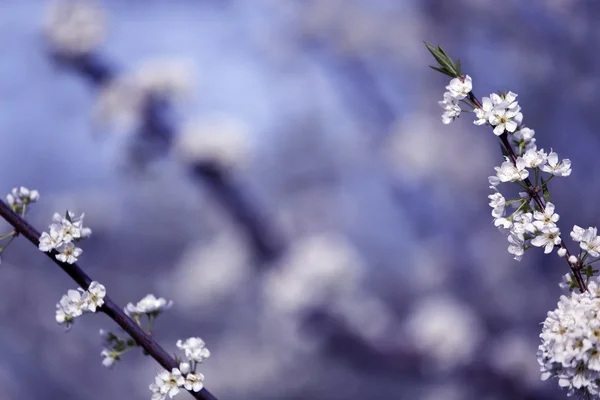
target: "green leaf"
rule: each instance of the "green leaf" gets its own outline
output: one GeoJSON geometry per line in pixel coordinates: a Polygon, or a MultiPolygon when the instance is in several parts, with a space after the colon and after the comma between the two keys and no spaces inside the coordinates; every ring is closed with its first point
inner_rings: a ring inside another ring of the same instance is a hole
{"type": "Polygon", "coordinates": [[[458,74],[458,69],[450,56],[439,46],[438,47],[439,49],[442,54],[444,59],[451,67],[452,72],[453,72],[458,76],[461,74],[458,74]]]}
{"type": "Polygon", "coordinates": [[[542,183],[543,192],[543,196],[546,203],[550,201],[550,194],[547,185],[543,184],[542,183]]]}
{"type": "Polygon", "coordinates": [[[457,59],[456,63],[455,63],[457,75],[460,76],[462,76],[462,68],[461,64],[460,59],[457,59]]]}
{"type": "Polygon", "coordinates": [[[427,48],[433,56],[437,59],[440,55],[441,57],[440,51],[433,46],[426,42],[424,42],[427,48]],[[438,55],[439,53],[439,56],[438,55]]]}
{"type": "Polygon", "coordinates": [[[452,61],[448,59],[442,59],[440,63],[441,66],[446,68],[448,71],[452,73],[454,77],[455,77],[459,76],[456,73],[456,69],[452,61]]]}
{"type": "Polygon", "coordinates": [[[442,68],[433,66],[431,66],[429,67],[435,70],[451,77],[456,77],[450,72],[449,72],[442,68]]]}
{"type": "Polygon", "coordinates": [[[452,77],[458,77],[459,68],[457,68],[452,60],[444,50],[439,46],[436,48],[432,46],[426,42],[424,42],[427,48],[442,68],[436,70],[452,77]]]}
{"type": "Polygon", "coordinates": [[[570,281],[569,283],[570,287],[569,285],[569,289],[571,292],[574,291],[577,287],[578,289],[578,284],[574,281],[570,281]]]}

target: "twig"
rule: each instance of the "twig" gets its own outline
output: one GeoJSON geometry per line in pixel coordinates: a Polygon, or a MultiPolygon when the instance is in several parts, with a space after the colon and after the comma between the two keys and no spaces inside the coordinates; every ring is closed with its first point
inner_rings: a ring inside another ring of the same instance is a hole
{"type": "MultiPolygon", "coordinates": [[[[103,306],[99,309],[114,321],[126,332],[151,356],[164,368],[169,371],[173,368],[177,368],[178,364],[152,337],[145,332],[130,318],[122,310],[109,296],[105,296],[103,306]]],[[[39,244],[40,233],[27,222],[18,215],[4,202],[0,200],[0,216],[3,218],[18,232],[37,247],[39,244]]],[[[77,283],[83,288],[87,289],[92,280],[76,263],[70,264],[61,262],[55,258],[56,251],[44,253],[77,283]]],[[[200,392],[190,392],[196,399],[205,400],[218,400],[204,387],[200,392]]]]}
{"type": "MultiPolygon", "coordinates": [[[[572,264],[568,261],[571,254],[562,240],[559,246],[565,249],[566,253],[565,257],[574,276],[581,292],[585,292],[587,289],[586,284],[582,276],[579,264],[575,265],[572,264]]],[[[529,178],[525,178],[524,181],[526,187],[529,194],[534,200],[543,213],[545,210],[545,205],[540,196],[539,191],[535,189],[529,178]]],[[[507,132],[504,132],[500,137],[502,143],[509,155],[513,164],[516,164],[517,157],[513,149],[508,140],[507,132]]],[[[479,109],[482,105],[472,92],[469,92],[469,98],[479,109]]]]}

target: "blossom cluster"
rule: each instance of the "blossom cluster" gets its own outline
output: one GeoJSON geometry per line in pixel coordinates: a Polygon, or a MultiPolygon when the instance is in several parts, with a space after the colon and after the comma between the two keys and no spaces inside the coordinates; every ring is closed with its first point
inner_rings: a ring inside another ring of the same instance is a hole
{"type": "Polygon", "coordinates": [[[474,122],[477,125],[482,125],[488,123],[494,127],[493,133],[498,136],[502,135],[505,131],[512,133],[516,131],[522,117],[521,109],[516,100],[517,94],[510,92],[506,94],[500,95],[494,93],[487,97],[483,97],[481,107],[475,108],[475,114],[477,118],[474,122]]]}
{"type": "Polygon", "coordinates": [[[120,337],[111,332],[100,329],[100,335],[102,338],[105,346],[102,350],[100,354],[103,358],[102,362],[103,366],[110,368],[118,361],[123,354],[139,346],[135,341],[135,340],[129,337],[125,338],[120,337]]]}
{"type": "Polygon", "coordinates": [[[66,295],[62,296],[61,300],[57,303],[56,320],[60,325],[64,325],[68,329],[72,324],[75,318],[87,312],[94,312],[104,304],[104,298],[106,295],[106,290],[103,285],[93,280],[90,284],[87,290],[80,288],[76,290],[69,290],[66,295]]]}
{"type": "Polygon", "coordinates": [[[28,204],[36,202],[39,200],[39,192],[36,190],[31,190],[23,186],[13,188],[11,193],[6,196],[7,202],[13,211],[20,214],[24,212],[28,204]]]}
{"type": "MultiPolygon", "coordinates": [[[[569,296],[561,296],[557,308],[549,313],[543,324],[537,362],[541,365],[542,379],[556,378],[560,387],[568,389],[569,396],[574,394],[587,398],[600,398],[600,277],[593,277],[598,271],[593,269],[591,264],[600,260],[600,238],[595,227],[584,228],[574,225],[570,238],[579,244],[580,249],[578,255],[570,255],[562,240],[560,230],[557,225],[559,217],[550,198],[548,182],[555,177],[565,177],[571,175],[571,162],[567,158],[561,161],[554,151],[547,152],[537,148],[533,130],[523,125],[523,115],[514,92],[505,92],[484,97],[480,104],[472,94],[464,102],[473,107],[476,118],[474,124],[491,126],[495,135],[501,139],[505,160],[502,165],[495,167],[496,175],[489,177],[490,188],[493,192],[489,197],[495,226],[508,235],[509,245],[508,250],[518,261],[529,247],[543,247],[545,253],[550,253],[555,246],[560,246],[557,252],[560,257],[566,257],[572,271],[564,277],[561,287],[572,292],[569,296]],[[517,198],[507,199],[498,189],[499,184],[508,182],[515,183],[524,189],[517,198]],[[579,286],[581,294],[572,290],[579,286]],[[515,211],[506,212],[510,205],[515,211]],[[586,275],[587,283],[583,281],[582,275],[586,275]]],[[[431,68],[453,77],[450,86],[457,80],[464,82],[459,62],[453,62],[443,50],[426,44],[440,66],[431,68]]],[[[456,99],[450,91],[445,94],[445,102],[440,103],[445,110],[441,118],[444,123],[452,122],[458,115],[447,99],[456,99]]],[[[469,91],[473,84],[469,78],[469,91]]]]}
{"type": "Polygon", "coordinates": [[[139,316],[143,314],[154,315],[158,315],[163,311],[170,308],[173,304],[172,300],[167,302],[164,298],[157,298],[152,294],[148,294],[142,299],[134,305],[133,303],[128,303],[124,309],[124,311],[128,316],[132,317],[139,316]]]}
{"type": "Polygon", "coordinates": [[[44,252],[57,251],[56,258],[59,261],[71,264],[76,262],[79,256],[82,254],[83,250],[74,244],[91,235],[91,229],[83,226],[84,213],[77,217],[71,211],[67,211],[63,218],[58,212],[54,214],[52,219],[53,223],[49,226],[49,233],[43,232],[39,240],[39,249],[44,252]]]}
{"type": "MultiPolygon", "coordinates": [[[[185,359],[177,359],[178,367],[168,371],[161,371],[150,386],[153,400],[162,400],[173,397],[183,388],[198,393],[203,387],[204,375],[196,370],[199,364],[211,356],[203,340],[195,336],[184,340],[178,340],[176,346],[185,352],[185,359]]],[[[49,233],[44,232],[40,235],[38,247],[41,251],[53,253],[58,261],[73,264],[83,251],[74,245],[91,234],[91,230],[83,225],[84,213],[77,217],[71,211],[67,211],[64,217],[57,213],[53,215],[49,233]]],[[[63,325],[69,330],[75,319],[85,313],[95,312],[105,304],[106,288],[97,281],[91,281],[86,289],[68,290],[57,303],[55,318],[58,324],[63,325]]],[[[142,328],[141,316],[147,316],[147,333],[151,334],[153,322],[163,311],[171,307],[173,302],[149,294],[135,304],[129,302],[123,311],[142,328]]],[[[105,346],[101,352],[102,364],[107,367],[112,367],[122,354],[139,346],[135,339],[129,337],[121,338],[113,333],[100,330],[105,346]]],[[[39,192],[20,187],[14,189],[7,197],[7,201],[13,211],[25,215],[28,204],[35,202],[39,199],[39,192]]],[[[0,236],[0,240],[10,238],[7,244],[0,247],[0,252],[4,250],[8,244],[19,233],[15,230],[7,234],[0,236]]]]}
{"type": "MultiPolygon", "coordinates": [[[[489,177],[490,188],[493,192],[489,197],[495,226],[508,235],[508,250],[516,260],[521,260],[525,250],[532,246],[543,247],[545,253],[550,253],[554,247],[561,244],[560,230],[556,224],[560,216],[554,212],[555,206],[550,202],[544,205],[534,202],[532,190],[548,192],[547,181],[556,176],[565,177],[571,175],[571,162],[567,159],[560,161],[557,154],[553,151],[547,153],[535,145],[534,130],[524,127],[521,108],[516,100],[518,95],[512,92],[501,94],[493,94],[483,98],[481,105],[473,104],[476,118],[474,122],[477,125],[490,125],[497,136],[506,134],[510,143],[516,146],[515,161],[507,156],[501,165],[495,168],[496,174],[489,177]],[[519,183],[527,190],[519,194],[519,198],[507,200],[498,189],[499,184],[508,182],[519,183]],[[526,186],[523,182],[531,176],[535,177],[534,188],[526,186]],[[508,214],[507,205],[515,206],[516,210],[508,214]],[[550,175],[545,181],[541,175],[542,171],[550,175]]],[[[454,112],[460,109],[458,101],[465,99],[472,89],[472,80],[468,75],[464,77],[452,78],[444,95],[444,102],[439,102],[445,109],[441,119],[447,124],[459,115],[454,112]]],[[[560,256],[567,254],[561,251],[560,256]]]]}
{"type": "MultiPolygon", "coordinates": [[[[532,146],[522,156],[518,156],[515,164],[507,158],[500,167],[495,167],[496,175],[489,177],[490,187],[494,192],[489,196],[494,225],[507,235],[509,243],[508,251],[517,260],[521,259],[525,250],[532,246],[544,248],[544,253],[549,254],[554,247],[561,244],[560,230],[556,224],[559,219],[559,214],[555,213],[555,205],[549,201],[543,206],[535,202],[528,191],[518,193],[520,198],[507,200],[497,187],[500,183],[511,182],[521,182],[529,177],[531,169],[535,174],[535,185],[539,185],[540,172],[547,172],[551,176],[546,180],[541,180],[541,190],[547,190],[547,182],[554,176],[568,176],[571,172],[569,159],[562,160],[559,164],[557,153],[551,152],[548,156],[543,149],[539,150],[532,146]],[[507,214],[507,205],[511,205],[517,209],[507,214]]],[[[566,253],[566,249],[561,249],[558,254],[563,257],[566,253]]]]}
{"type": "Polygon", "coordinates": [[[70,56],[79,56],[87,54],[99,47],[106,37],[106,16],[104,10],[95,1],[65,0],[53,0],[47,4],[44,26],[44,33],[51,48],[58,53],[70,56]]]}
{"type": "Polygon", "coordinates": [[[581,293],[574,292],[567,296],[561,296],[556,309],[548,313],[540,335],[541,343],[538,349],[537,358],[542,370],[542,379],[556,378],[560,387],[567,389],[569,395],[592,396],[600,396],[600,280],[596,278],[588,283],[588,291],[581,293]]]}
{"type": "Polygon", "coordinates": [[[201,363],[210,356],[210,351],[206,348],[203,340],[197,337],[191,337],[184,341],[178,340],[177,345],[178,348],[185,351],[186,360],[179,363],[179,368],[174,368],[170,371],[164,370],[157,374],[154,383],[150,384],[149,388],[152,393],[152,400],[165,400],[167,397],[172,398],[179,392],[182,387],[189,391],[199,392],[203,387],[204,375],[196,370],[197,365],[201,363]]]}
{"type": "MultiPolygon", "coordinates": [[[[575,225],[571,234],[571,239],[580,244],[580,249],[582,250],[591,256],[596,258],[600,257],[600,236],[597,235],[597,227],[591,227],[584,229],[576,225],[575,225]]],[[[583,257],[587,258],[585,253],[583,257]]]]}
{"type": "Polygon", "coordinates": [[[443,100],[437,103],[444,109],[444,113],[442,115],[442,121],[445,125],[450,123],[460,116],[461,110],[460,101],[466,98],[472,89],[472,78],[468,75],[465,77],[458,77],[451,80],[448,86],[446,86],[446,91],[443,96],[443,100]]]}
{"type": "MultiPolygon", "coordinates": [[[[129,317],[133,318],[140,328],[145,329],[151,335],[154,321],[161,313],[171,307],[174,302],[168,301],[163,298],[156,298],[153,294],[149,294],[135,304],[129,303],[124,307],[124,311],[129,317]],[[147,320],[146,325],[141,321],[142,316],[146,316],[147,320]]],[[[118,335],[104,330],[100,330],[100,334],[104,342],[104,347],[101,352],[103,359],[102,364],[106,367],[111,367],[119,360],[122,355],[138,346],[135,340],[129,337],[121,337],[118,335]]]]}

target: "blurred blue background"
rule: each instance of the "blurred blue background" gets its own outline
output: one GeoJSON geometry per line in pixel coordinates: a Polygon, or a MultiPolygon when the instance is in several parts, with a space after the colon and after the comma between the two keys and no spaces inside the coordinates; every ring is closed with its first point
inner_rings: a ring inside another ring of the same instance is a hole
{"type": "MultiPolygon", "coordinates": [[[[176,339],[201,336],[213,354],[202,367],[206,387],[220,399],[558,399],[566,397],[555,382],[541,382],[536,357],[540,324],[559,299],[558,283],[568,268],[562,259],[532,249],[519,264],[508,255],[506,238],[491,225],[487,178],[501,162],[499,147],[490,129],[474,126],[468,113],[448,127],[441,124],[439,105],[448,79],[426,67],[434,62],[422,43],[441,44],[473,78],[475,94],[480,98],[499,89],[517,92],[527,125],[536,130],[537,145],[573,161],[573,175],[550,186],[564,233],[574,225],[597,225],[600,214],[597,208],[599,95],[598,2],[578,0],[517,1],[467,0],[172,0],[64,2],[3,0],[0,9],[0,192],[22,184],[42,193],[27,219],[40,230],[45,230],[54,211],[84,213],[94,235],[84,243],[80,266],[107,287],[108,294],[122,306],[151,293],[173,300],[176,305],[159,319],[154,335],[167,350],[174,353],[176,339]]],[[[111,371],[101,366],[99,329],[116,329],[105,315],[83,316],[67,334],[54,320],[55,304],[74,283],[29,243],[20,238],[3,254],[0,269],[0,399],[146,399],[159,365],[139,352],[130,352],[111,371]]]]}

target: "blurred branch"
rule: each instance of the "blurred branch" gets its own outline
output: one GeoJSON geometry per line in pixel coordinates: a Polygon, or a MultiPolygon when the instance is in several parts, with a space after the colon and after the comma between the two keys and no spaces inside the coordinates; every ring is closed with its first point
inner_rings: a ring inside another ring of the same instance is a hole
{"type": "MultiPolygon", "coordinates": [[[[225,171],[217,165],[209,163],[197,163],[190,166],[192,176],[200,178],[210,189],[216,198],[220,200],[232,218],[242,226],[249,238],[259,263],[263,265],[279,257],[285,246],[281,235],[277,233],[257,204],[253,203],[240,186],[234,184],[225,171]]],[[[135,152],[138,157],[142,157],[141,161],[147,161],[144,152],[154,156],[158,154],[166,154],[170,148],[175,134],[175,123],[170,118],[170,103],[164,99],[157,97],[149,97],[146,102],[144,109],[137,150],[144,150],[135,152]]],[[[106,84],[116,76],[115,69],[96,55],[91,54],[80,56],[70,57],[53,54],[53,58],[59,63],[76,71],[94,85],[99,87],[106,84]]]]}
{"type": "MultiPolygon", "coordinates": [[[[151,356],[164,368],[169,371],[178,367],[177,361],[170,356],[154,339],[138,326],[132,319],[128,317],[108,295],[104,297],[104,303],[100,310],[110,317],[114,321],[126,332],[151,356]]],[[[36,246],[37,248],[41,234],[37,231],[22,218],[11,210],[11,208],[2,201],[0,201],[0,216],[6,220],[20,234],[36,246]]],[[[77,264],[69,264],[58,261],[55,257],[57,253],[55,249],[45,254],[77,283],[83,288],[87,289],[92,280],[77,264]]],[[[202,400],[216,400],[217,398],[213,395],[204,387],[200,392],[189,392],[194,398],[202,400]]]]}
{"type": "Polygon", "coordinates": [[[398,113],[382,91],[380,83],[365,60],[358,55],[339,55],[332,51],[326,44],[314,39],[299,38],[305,49],[315,53],[323,64],[329,67],[333,71],[337,72],[330,77],[338,87],[342,98],[348,107],[357,118],[367,118],[370,126],[369,132],[378,134],[375,140],[386,136],[391,126],[397,121],[398,113]]]}
{"type": "Polygon", "coordinates": [[[197,163],[192,168],[192,173],[203,178],[215,195],[233,215],[233,217],[245,227],[255,252],[259,257],[261,261],[268,262],[273,261],[278,258],[283,251],[285,246],[281,237],[276,237],[275,233],[268,225],[267,218],[260,214],[258,208],[246,206],[251,203],[241,191],[237,191],[236,186],[231,184],[226,174],[223,174],[222,170],[212,163],[197,163]]]}
{"type": "MultiPolygon", "coordinates": [[[[400,378],[422,379],[431,377],[431,368],[432,358],[418,350],[405,345],[398,345],[392,349],[387,348],[381,349],[377,348],[354,332],[342,320],[326,310],[313,310],[305,319],[305,329],[318,333],[323,340],[325,352],[356,370],[381,376],[388,376],[395,379],[400,378]]],[[[508,374],[495,368],[485,359],[480,359],[466,365],[455,367],[452,371],[452,379],[459,378],[471,388],[476,387],[485,393],[502,393],[504,398],[526,400],[543,400],[547,398],[527,387],[519,381],[518,376],[508,374]]],[[[486,356],[487,352],[477,353],[486,356]]]]}

